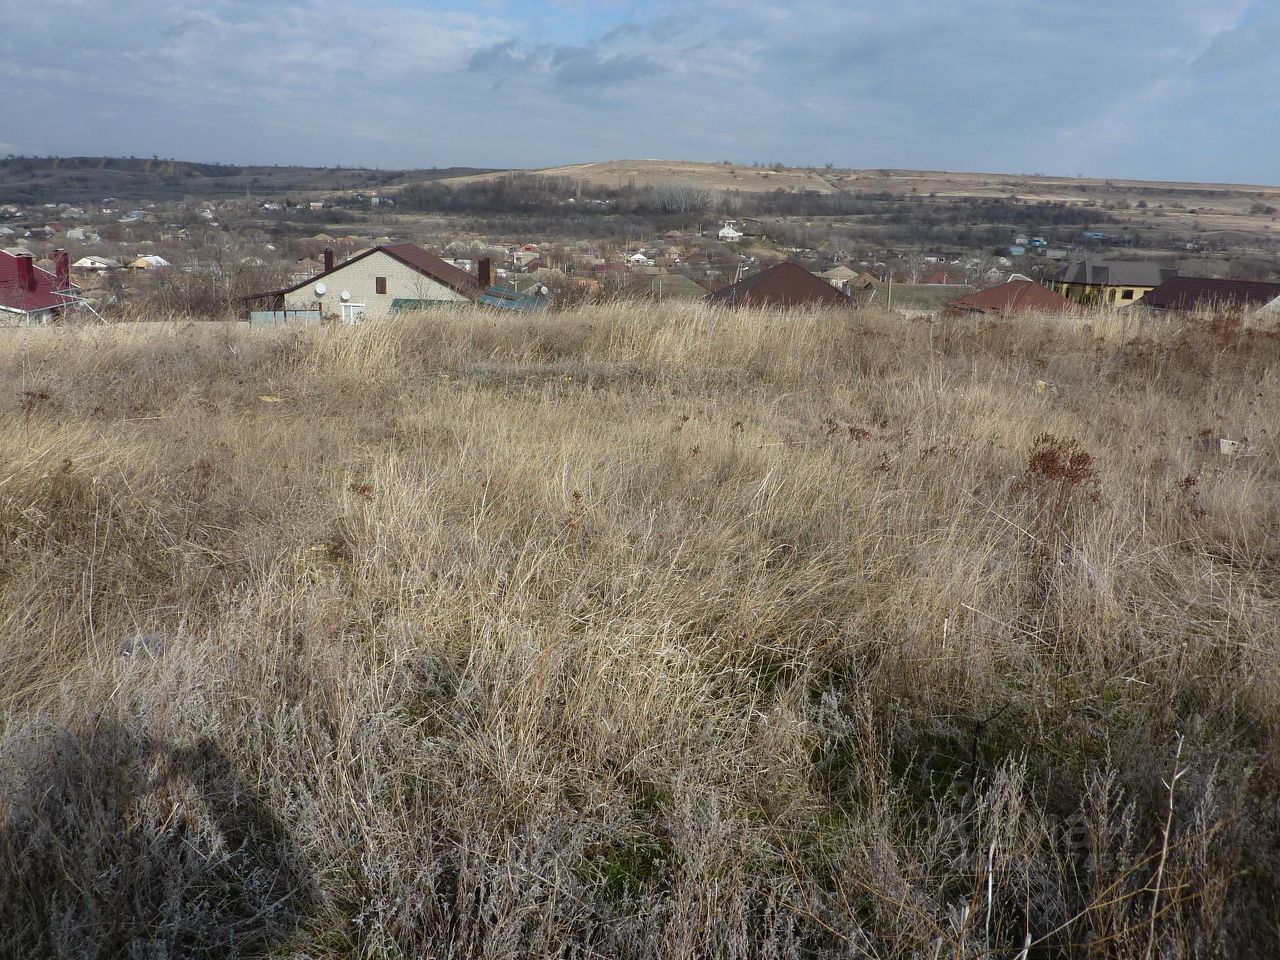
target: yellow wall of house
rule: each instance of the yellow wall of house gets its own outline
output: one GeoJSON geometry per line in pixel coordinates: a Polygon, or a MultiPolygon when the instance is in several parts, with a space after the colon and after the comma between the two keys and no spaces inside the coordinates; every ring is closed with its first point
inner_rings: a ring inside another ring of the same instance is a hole
{"type": "Polygon", "coordinates": [[[1102,303],[1120,306],[1127,306],[1139,301],[1155,287],[1149,286],[1082,284],[1078,283],[1056,282],[1053,289],[1061,295],[1077,301],[1097,295],[1102,303]]]}

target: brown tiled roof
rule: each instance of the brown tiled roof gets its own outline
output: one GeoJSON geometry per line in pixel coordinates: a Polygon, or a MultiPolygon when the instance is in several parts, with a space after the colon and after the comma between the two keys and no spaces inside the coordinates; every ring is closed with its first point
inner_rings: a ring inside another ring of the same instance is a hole
{"type": "Polygon", "coordinates": [[[835,306],[848,306],[854,303],[852,299],[826,281],[792,262],[784,262],[713,293],[705,298],[707,302],[736,306],[770,306],[785,307],[814,305],[835,306]]]}
{"type": "Polygon", "coordinates": [[[1144,297],[1141,304],[1158,309],[1191,311],[1196,309],[1261,307],[1280,297],[1280,282],[1272,282],[1186,277],[1168,279],[1144,297]]]}
{"type": "Polygon", "coordinates": [[[376,248],[407,264],[427,276],[449,287],[459,294],[476,297],[482,293],[477,278],[412,243],[400,243],[376,248]]]}
{"type": "Polygon", "coordinates": [[[951,309],[969,312],[988,313],[1060,313],[1073,310],[1077,307],[1072,301],[1030,280],[1014,280],[982,291],[967,297],[951,301],[946,305],[951,309]]]}

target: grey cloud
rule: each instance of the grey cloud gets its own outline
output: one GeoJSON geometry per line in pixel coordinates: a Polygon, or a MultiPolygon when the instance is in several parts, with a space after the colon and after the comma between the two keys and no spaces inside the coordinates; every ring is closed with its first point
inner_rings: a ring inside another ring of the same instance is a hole
{"type": "Polygon", "coordinates": [[[533,54],[519,51],[516,41],[509,40],[476,49],[468,59],[466,68],[472,72],[481,73],[524,68],[532,62],[533,54]]]}
{"type": "Polygon", "coordinates": [[[1280,107],[1265,92],[1280,79],[1272,48],[1280,23],[1259,3],[1248,18],[1246,0],[1097,0],[1058,4],[1020,0],[898,0],[892,7],[874,0],[656,0],[618,5],[594,35],[567,41],[516,3],[407,5],[401,0],[369,0],[339,38],[318,27],[330,6],[323,1],[135,0],[128,13],[68,0],[31,4],[0,41],[42,68],[22,68],[23,97],[0,108],[2,136],[32,151],[181,155],[199,158],[320,163],[538,165],[630,155],[891,166],[954,167],[1228,179],[1274,178],[1271,157],[1280,150],[1280,107]],[[477,109],[505,116],[509,135],[498,143],[474,130],[477,109]],[[113,117],[77,107],[90,89],[112,107],[113,117]],[[48,116],[76,115],[75,124],[48,124],[48,116]],[[1188,122],[1203,132],[1192,144],[1185,139],[1188,122]],[[423,89],[433,90],[430,112],[422,110],[423,89]],[[327,99],[324,112],[309,109],[318,95],[327,99]]]}
{"type": "Polygon", "coordinates": [[[646,53],[608,52],[598,44],[573,45],[542,45],[523,47],[512,39],[477,49],[468,59],[468,70],[496,80],[510,79],[518,75],[530,82],[543,82],[587,97],[601,88],[616,85],[638,77],[651,76],[661,69],[659,63],[646,53]]]}
{"type": "Polygon", "coordinates": [[[1217,34],[1205,50],[1192,63],[1192,70],[1204,74],[1237,72],[1253,70],[1261,66],[1280,66],[1280,8],[1259,8],[1237,26],[1217,34]]]}
{"type": "Polygon", "coordinates": [[[210,17],[199,14],[194,14],[183,18],[161,28],[160,32],[161,36],[172,39],[180,38],[194,31],[197,32],[214,27],[215,23],[210,17]]]}
{"type": "Polygon", "coordinates": [[[562,88],[585,88],[584,93],[595,87],[616,85],[640,77],[652,77],[661,68],[655,60],[644,54],[602,54],[594,48],[562,48],[555,52],[551,60],[555,83],[562,88]]]}
{"type": "Polygon", "coordinates": [[[605,32],[600,39],[601,43],[609,43],[613,41],[633,37],[645,35],[645,28],[639,24],[632,22],[625,22],[605,32]]]}

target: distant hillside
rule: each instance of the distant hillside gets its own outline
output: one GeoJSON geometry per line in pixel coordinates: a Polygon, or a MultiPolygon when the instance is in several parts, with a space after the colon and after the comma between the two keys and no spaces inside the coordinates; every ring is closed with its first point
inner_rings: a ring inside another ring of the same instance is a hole
{"type": "Polygon", "coordinates": [[[88,202],[110,197],[135,201],[175,200],[190,197],[208,199],[249,194],[267,196],[390,187],[415,182],[479,175],[493,172],[482,168],[451,168],[408,171],[280,166],[243,166],[157,159],[96,157],[19,157],[0,160],[0,203],[88,202]]]}
{"type": "MultiPolygon", "coordinates": [[[[716,190],[750,192],[792,191],[831,192],[880,192],[921,195],[1006,197],[1013,195],[1050,201],[1077,201],[1090,194],[1144,194],[1196,200],[1231,195],[1275,198],[1280,195],[1280,187],[1252,185],[1129,180],[999,173],[844,168],[832,166],[817,167],[652,160],[617,160],[569,165],[525,172],[570,179],[610,187],[681,183],[716,190]]],[[[481,173],[437,177],[449,183],[490,179],[510,171],[488,171],[481,173]]]]}
{"type": "MultiPolygon", "coordinates": [[[[435,184],[452,189],[487,184],[515,172],[556,179],[558,190],[571,181],[608,190],[682,185],[722,194],[765,196],[791,195],[824,198],[887,198],[915,201],[945,212],[948,223],[984,224],[994,222],[991,212],[974,205],[1013,204],[1078,208],[1089,212],[1091,221],[1122,224],[1122,231],[1150,231],[1154,236],[1218,244],[1268,255],[1280,245],[1280,188],[1268,186],[1097,179],[1041,175],[844,168],[648,160],[603,161],[524,171],[466,168],[403,170],[228,165],[157,159],[93,157],[57,158],[17,158],[0,160],[0,203],[91,203],[111,196],[128,203],[185,199],[272,198],[377,190],[397,193],[435,184]]],[[[411,209],[471,214],[466,204],[436,203],[411,209]]],[[[809,217],[820,212],[781,208],[774,213],[809,217]]]]}
{"type": "MultiPolygon", "coordinates": [[[[577,164],[531,171],[546,176],[566,178],[604,187],[641,187],[680,183],[721,191],[764,192],[779,190],[831,193],[841,189],[831,171],[808,168],[790,168],[780,165],[768,166],[652,160],[620,160],[577,164]]],[[[500,172],[475,175],[464,179],[474,180],[501,176],[500,172]]]]}
{"type": "MultiPolygon", "coordinates": [[[[934,202],[1055,204],[1097,209],[1131,228],[1180,235],[1199,235],[1199,239],[1222,238],[1236,244],[1261,242],[1271,248],[1280,238],[1280,186],[1124,180],[1020,174],[842,168],[834,166],[798,167],[650,160],[621,160],[571,165],[527,172],[607,188],[679,185],[725,193],[762,194],[778,191],[823,195],[888,196],[934,202]]],[[[503,171],[438,179],[449,187],[502,177],[503,171]]]]}

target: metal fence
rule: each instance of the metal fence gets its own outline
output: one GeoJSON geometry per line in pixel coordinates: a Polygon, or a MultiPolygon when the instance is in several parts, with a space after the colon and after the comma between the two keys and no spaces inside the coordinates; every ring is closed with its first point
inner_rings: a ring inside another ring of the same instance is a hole
{"type": "Polygon", "coordinates": [[[320,323],[322,318],[320,310],[283,310],[279,311],[253,311],[250,315],[250,326],[275,326],[288,324],[315,325],[320,323]]]}

